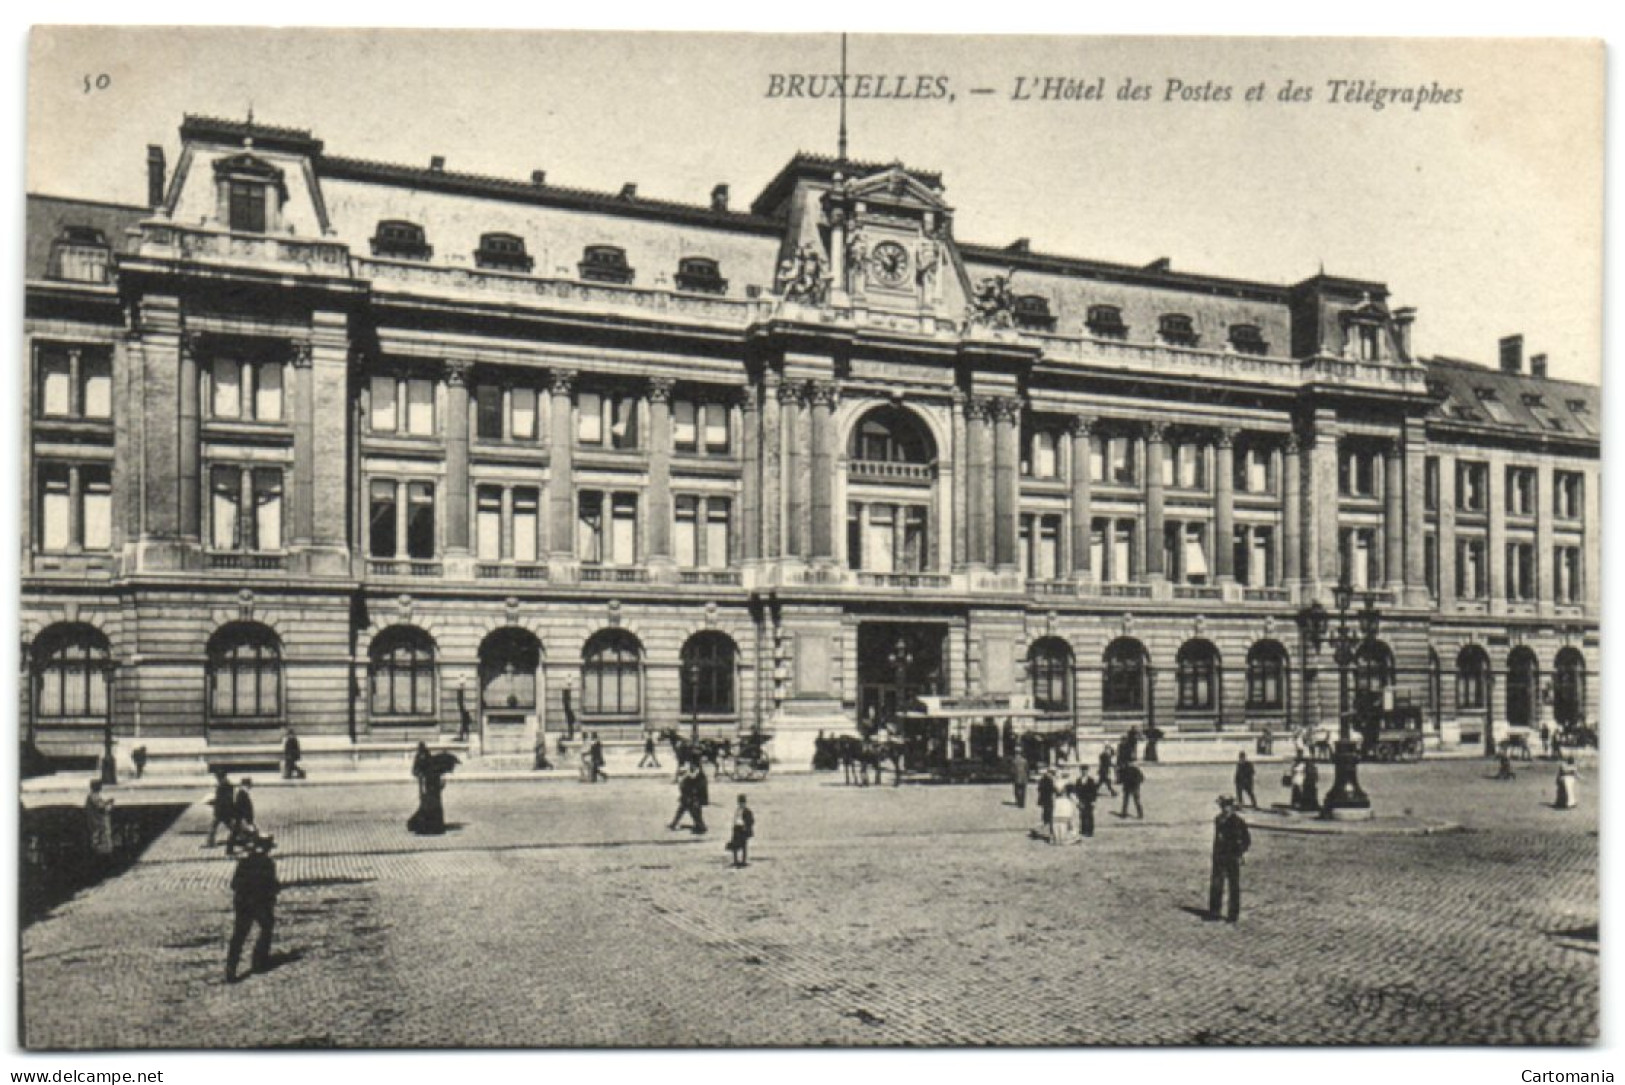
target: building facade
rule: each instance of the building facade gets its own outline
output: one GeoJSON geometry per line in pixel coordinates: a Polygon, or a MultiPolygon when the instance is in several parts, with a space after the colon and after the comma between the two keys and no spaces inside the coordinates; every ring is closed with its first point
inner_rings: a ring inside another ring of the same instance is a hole
{"type": "Polygon", "coordinates": [[[801,761],[817,729],[852,730],[923,694],[1030,699],[1048,726],[1099,735],[1153,722],[1171,736],[1337,723],[1338,677],[1329,652],[1304,643],[1298,614],[1345,577],[1383,610],[1380,640],[1356,661],[1354,683],[1412,699],[1440,745],[1481,742],[1538,720],[1545,695],[1558,722],[1597,722],[1599,390],[1555,379],[1510,336],[1497,368],[1411,354],[1412,310],[1391,307],[1384,284],[1320,275],[1289,286],[1122,265],[960,242],[937,174],[797,154],[746,209],[720,184],[701,205],[512,180],[337,157],[304,130],[188,116],[174,170],[151,148],[146,207],[31,196],[27,254],[22,739],[49,757],[94,755],[105,738],[180,753],[265,745],[293,726],[308,748],[465,738],[492,757],[585,729],[628,740],[651,728],[772,729],[780,757],[801,761]]]}

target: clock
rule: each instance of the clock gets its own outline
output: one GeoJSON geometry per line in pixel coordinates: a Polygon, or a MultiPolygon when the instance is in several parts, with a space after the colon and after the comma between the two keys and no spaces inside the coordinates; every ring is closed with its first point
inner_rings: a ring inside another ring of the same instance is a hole
{"type": "Polygon", "coordinates": [[[877,245],[872,252],[873,275],[877,281],[885,285],[896,287],[904,284],[907,280],[909,269],[909,254],[903,246],[895,242],[888,241],[877,245]]]}

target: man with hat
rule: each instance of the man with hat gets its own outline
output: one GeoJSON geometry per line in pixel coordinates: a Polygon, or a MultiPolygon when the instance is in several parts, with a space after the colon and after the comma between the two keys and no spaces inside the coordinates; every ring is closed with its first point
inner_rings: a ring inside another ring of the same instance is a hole
{"type": "Polygon", "coordinates": [[[238,863],[231,882],[234,899],[235,920],[228,950],[226,977],[228,984],[238,981],[237,969],[242,949],[250,927],[257,924],[259,929],[251,959],[252,970],[258,972],[267,971],[275,917],[275,907],[280,888],[275,863],[268,853],[275,845],[273,837],[255,833],[248,841],[248,853],[238,863]]]}
{"type": "Polygon", "coordinates": [[[226,850],[228,856],[233,855],[238,847],[249,847],[256,833],[254,805],[251,794],[252,780],[244,776],[233,800],[231,832],[228,836],[226,850]]]}
{"type": "Polygon", "coordinates": [[[1235,800],[1230,795],[1220,795],[1217,800],[1221,812],[1215,817],[1210,883],[1208,918],[1219,919],[1226,885],[1228,885],[1228,910],[1224,917],[1234,923],[1239,917],[1241,899],[1240,870],[1243,856],[1250,849],[1250,834],[1246,824],[1237,811],[1235,800]]]}

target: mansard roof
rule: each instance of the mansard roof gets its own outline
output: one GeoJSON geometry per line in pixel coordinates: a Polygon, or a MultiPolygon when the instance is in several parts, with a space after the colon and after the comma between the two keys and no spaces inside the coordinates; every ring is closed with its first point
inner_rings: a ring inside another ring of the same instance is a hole
{"type": "Polygon", "coordinates": [[[1290,288],[1279,284],[1174,271],[1164,259],[1142,266],[1030,251],[1021,242],[1004,247],[962,242],[958,246],[967,261],[993,266],[1075,278],[1127,283],[1246,298],[1263,302],[1286,303],[1290,288]]]}
{"type": "Polygon", "coordinates": [[[26,201],[25,258],[25,279],[42,279],[50,274],[52,247],[68,227],[86,228],[100,233],[113,253],[132,251],[135,243],[129,235],[131,228],[151,214],[148,207],[73,198],[30,194],[26,201]]]}
{"type": "Polygon", "coordinates": [[[799,150],[764,188],[751,205],[753,215],[780,216],[796,182],[802,179],[831,183],[837,171],[849,178],[856,178],[893,169],[902,169],[917,181],[934,190],[942,190],[942,180],[939,172],[908,169],[899,162],[883,163],[841,159],[799,150]]]}
{"type": "Polygon", "coordinates": [[[1497,432],[1515,432],[1596,442],[1600,434],[1601,391],[1598,386],[1574,381],[1537,377],[1527,373],[1511,373],[1462,359],[1437,357],[1425,359],[1429,389],[1439,401],[1431,414],[1432,421],[1497,432]],[[1491,399],[1504,407],[1505,420],[1495,417],[1484,404],[1491,399]]]}

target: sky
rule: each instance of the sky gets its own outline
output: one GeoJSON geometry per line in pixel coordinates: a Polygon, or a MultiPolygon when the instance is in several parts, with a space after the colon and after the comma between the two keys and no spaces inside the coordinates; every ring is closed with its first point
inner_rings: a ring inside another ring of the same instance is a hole
{"type": "MultiPolygon", "coordinates": [[[[1282,283],[1325,272],[1387,282],[1394,304],[1417,307],[1416,350],[1494,363],[1498,337],[1522,332],[1528,353],[1548,353],[1553,376],[1600,380],[1603,51],[1598,43],[1541,41],[898,36],[856,33],[848,41],[848,73],[916,87],[921,76],[953,97],[848,100],[852,157],[942,172],[959,239],[1000,245],[1026,236],[1035,250],[1139,264],[1167,256],[1175,269],[1282,283]],[[1419,107],[1331,99],[1332,79],[1389,87],[1437,87],[1453,100],[1419,107]],[[1105,99],[1042,100],[1046,76],[1101,89],[1105,99]],[[1145,85],[1150,101],[1119,100],[1126,79],[1145,85]],[[1282,102],[1288,83],[1311,93],[1311,101],[1282,102]],[[1263,102],[1246,101],[1247,89],[1262,85],[1263,102]]],[[[730,182],[738,206],[751,198],[797,149],[834,153],[838,123],[837,100],[771,96],[775,76],[839,72],[839,35],[57,28],[35,31],[30,43],[27,173],[29,191],[129,202],[144,200],[145,145],[158,142],[175,162],[181,116],[194,112],[310,129],[333,154],[418,164],[443,154],[450,169],[521,178],[545,168],[552,183],[614,191],[630,180],[644,195],[703,203],[715,182],[730,182]]]]}

